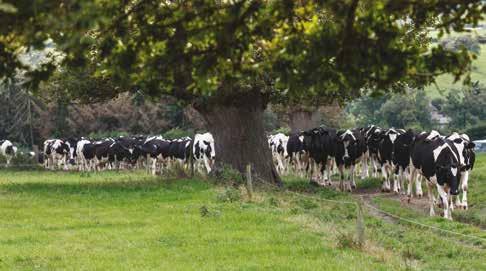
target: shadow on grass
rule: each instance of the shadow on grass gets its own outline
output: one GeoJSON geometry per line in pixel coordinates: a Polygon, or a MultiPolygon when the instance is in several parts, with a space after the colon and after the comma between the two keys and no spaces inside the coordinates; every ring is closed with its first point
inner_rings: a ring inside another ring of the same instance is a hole
{"type": "Polygon", "coordinates": [[[92,195],[97,193],[101,194],[108,193],[133,193],[165,191],[169,192],[194,193],[206,190],[210,188],[209,184],[200,180],[188,179],[174,180],[176,179],[146,178],[136,179],[132,177],[116,180],[84,181],[78,180],[48,183],[46,182],[24,182],[18,183],[12,182],[0,184],[0,192],[15,193],[50,194],[90,194],[92,195]]]}

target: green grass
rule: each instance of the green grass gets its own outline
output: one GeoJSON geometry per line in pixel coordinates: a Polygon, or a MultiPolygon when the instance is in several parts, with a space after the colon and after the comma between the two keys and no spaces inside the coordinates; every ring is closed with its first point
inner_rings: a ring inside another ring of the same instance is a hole
{"type": "MultiPolygon", "coordinates": [[[[297,200],[292,208],[278,208],[285,200],[277,196],[279,202],[271,204],[270,194],[258,195],[262,200],[256,203],[236,202],[222,202],[217,195],[225,190],[197,180],[184,180],[170,181],[146,176],[142,173],[113,173],[107,172],[84,177],[76,173],[32,171],[2,171],[0,177],[0,268],[4,270],[174,270],[224,270],[255,269],[288,270],[342,269],[353,270],[359,267],[365,270],[388,270],[397,264],[394,257],[384,260],[365,252],[353,249],[336,249],[335,232],[310,231],[305,225],[312,218],[306,218],[306,211],[313,206],[297,200]]],[[[342,223],[348,222],[345,217],[342,223]]]]}
{"type": "MultiPolygon", "coordinates": [[[[462,81],[454,82],[454,76],[447,74],[437,77],[436,81],[437,85],[431,85],[426,87],[425,89],[430,98],[436,98],[442,96],[446,96],[449,90],[454,89],[463,89],[462,81]]],[[[473,70],[471,73],[471,78],[473,82],[478,81],[483,84],[486,84],[486,82],[484,79],[486,76],[486,44],[480,44],[481,52],[473,62],[473,70]]],[[[479,29],[473,31],[469,33],[459,33],[453,32],[448,35],[443,36],[445,37],[452,37],[464,35],[480,36],[486,36],[486,29],[479,29]]],[[[437,37],[437,31],[431,31],[429,35],[432,37],[437,37]]]]}
{"type": "MultiPolygon", "coordinates": [[[[286,188],[311,197],[268,188],[260,188],[255,191],[253,200],[249,202],[243,189],[217,186],[196,179],[167,180],[146,175],[142,172],[106,172],[94,174],[36,171],[0,171],[0,270],[261,270],[398,270],[407,269],[428,270],[449,268],[479,270],[486,269],[486,255],[485,244],[464,240],[400,223],[394,224],[368,214],[365,218],[367,242],[363,248],[356,247],[353,240],[356,226],[356,206],[315,200],[319,197],[334,200],[354,201],[351,195],[326,188],[313,187],[299,178],[286,178],[286,188]]],[[[412,212],[402,214],[427,223],[432,223],[477,235],[483,234],[476,228],[456,222],[450,223],[438,218],[429,218],[412,212]]],[[[402,207],[389,205],[393,212],[402,207]]],[[[480,164],[484,164],[486,157],[480,156],[480,164]]]]}

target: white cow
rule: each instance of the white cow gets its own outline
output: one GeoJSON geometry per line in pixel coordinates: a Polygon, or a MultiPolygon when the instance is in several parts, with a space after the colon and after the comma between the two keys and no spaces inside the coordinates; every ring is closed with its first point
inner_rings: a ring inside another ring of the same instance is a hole
{"type": "Polygon", "coordinates": [[[284,173],[285,169],[287,168],[285,165],[285,160],[288,155],[287,150],[287,144],[289,140],[289,137],[282,133],[277,133],[279,134],[271,135],[269,138],[269,143],[272,153],[272,155],[276,163],[276,168],[279,173],[284,173]]]}
{"type": "Polygon", "coordinates": [[[200,169],[203,162],[206,169],[207,173],[211,173],[211,167],[214,161],[215,155],[214,139],[212,135],[208,132],[203,134],[196,134],[194,138],[193,151],[193,155],[197,168],[200,169]]]}
{"type": "Polygon", "coordinates": [[[7,166],[10,166],[11,159],[15,156],[17,151],[17,147],[14,146],[11,141],[7,140],[1,140],[0,143],[0,155],[1,155],[7,158],[6,159],[7,166]]]}

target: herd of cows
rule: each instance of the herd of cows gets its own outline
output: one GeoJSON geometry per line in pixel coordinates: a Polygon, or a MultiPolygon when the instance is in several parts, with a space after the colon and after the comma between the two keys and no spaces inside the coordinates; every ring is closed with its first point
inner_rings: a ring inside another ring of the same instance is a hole
{"type": "MultiPolygon", "coordinates": [[[[448,136],[441,136],[437,131],[416,133],[410,130],[396,129],[385,129],[372,125],[367,127],[338,131],[332,128],[319,127],[288,136],[281,133],[268,136],[268,141],[277,171],[281,174],[294,173],[309,177],[311,181],[321,185],[330,185],[332,173],[337,169],[340,175],[339,189],[350,191],[356,187],[355,176],[360,169],[361,178],[383,176],[382,191],[406,194],[411,198],[415,186],[415,194],[419,197],[423,196],[421,179],[425,177],[430,204],[430,216],[435,215],[434,207],[437,203],[444,208],[444,217],[452,220],[451,213],[454,206],[467,209],[468,177],[474,165],[474,145],[467,135],[455,133],[448,136]],[[440,200],[436,199],[435,188],[440,200]]],[[[197,171],[210,173],[215,159],[214,139],[210,132],[174,140],[168,140],[158,136],[137,136],[110,138],[98,140],[82,139],[49,139],[44,142],[43,151],[36,156],[46,169],[76,169],[80,171],[97,171],[105,169],[139,168],[148,167],[154,175],[177,163],[183,165],[192,160],[197,171]]],[[[0,154],[7,158],[7,165],[18,149],[8,140],[1,140],[0,145],[0,154]]]]}
{"type": "Polygon", "coordinates": [[[361,177],[365,178],[371,175],[377,178],[381,171],[383,180],[382,191],[407,194],[410,200],[415,184],[415,194],[420,197],[423,195],[421,178],[427,179],[426,185],[430,202],[430,216],[435,215],[434,207],[436,203],[444,207],[444,218],[452,219],[451,212],[454,206],[467,209],[468,178],[474,166],[475,157],[474,144],[466,134],[454,133],[448,136],[442,136],[437,131],[416,133],[411,130],[395,129],[385,129],[372,125],[367,127],[338,131],[332,128],[321,127],[288,136],[281,133],[269,136],[269,142],[277,169],[282,174],[292,168],[298,172],[310,175],[312,181],[322,185],[331,184],[332,171],[337,168],[340,175],[339,189],[351,191],[356,185],[355,178],[357,167],[361,168],[361,177]],[[440,200],[436,200],[435,192],[435,187],[440,200]]]}

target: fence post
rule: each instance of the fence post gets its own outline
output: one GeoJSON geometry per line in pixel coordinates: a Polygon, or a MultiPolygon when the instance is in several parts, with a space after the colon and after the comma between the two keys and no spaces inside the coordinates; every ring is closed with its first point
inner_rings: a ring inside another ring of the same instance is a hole
{"type": "Polygon", "coordinates": [[[356,224],[357,241],[360,247],[364,246],[365,242],[365,228],[363,210],[363,200],[362,196],[358,198],[356,210],[357,208],[357,226],[356,224]]]}
{"type": "Polygon", "coordinates": [[[248,194],[249,199],[251,202],[252,198],[253,190],[252,181],[251,164],[248,164],[246,168],[246,178],[247,184],[246,186],[248,194]]]}

